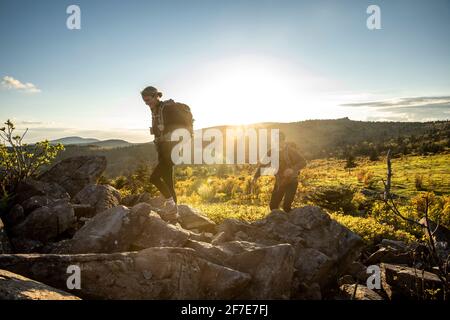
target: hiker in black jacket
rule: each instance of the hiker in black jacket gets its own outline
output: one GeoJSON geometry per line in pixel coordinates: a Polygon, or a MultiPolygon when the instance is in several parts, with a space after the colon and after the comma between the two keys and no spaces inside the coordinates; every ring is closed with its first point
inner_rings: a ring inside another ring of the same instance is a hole
{"type": "Polygon", "coordinates": [[[177,198],[175,191],[173,169],[174,164],[171,157],[172,148],[177,142],[171,140],[171,134],[176,129],[183,128],[188,129],[192,134],[192,115],[188,106],[171,100],[159,101],[163,94],[154,87],[150,86],[144,89],[141,94],[145,104],[149,106],[152,114],[152,123],[151,132],[155,137],[154,141],[158,155],[158,162],[150,178],[151,181],[165,198],[165,202],[163,211],[169,221],[175,221],[178,219],[177,198]]]}
{"type": "MultiPolygon", "coordinates": [[[[285,141],[285,135],[280,131],[279,140],[279,168],[275,176],[275,183],[270,202],[270,210],[278,209],[284,197],[283,206],[283,211],[288,212],[292,210],[291,206],[296,194],[298,183],[298,178],[299,170],[306,167],[306,161],[298,152],[294,143],[289,143],[285,141]]],[[[252,184],[254,185],[261,174],[261,168],[270,165],[260,165],[255,173],[252,184]]]]}

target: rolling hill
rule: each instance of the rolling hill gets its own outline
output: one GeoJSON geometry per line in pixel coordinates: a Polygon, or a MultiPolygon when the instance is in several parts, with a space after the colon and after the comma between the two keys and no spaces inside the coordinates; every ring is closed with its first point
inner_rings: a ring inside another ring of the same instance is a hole
{"type": "MultiPolygon", "coordinates": [[[[331,120],[311,120],[288,123],[260,123],[252,125],[257,128],[278,128],[286,134],[287,140],[296,142],[299,148],[306,158],[311,159],[325,158],[329,157],[344,158],[350,153],[356,156],[369,156],[373,151],[381,155],[388,149],[392,150],[394,154],[423,154],[444,152],[450,148],[450,121],[420,122],[377,122],[355,121],[344,118],[331,120]]],[[[107,141],[67,145],[65,150],[57,158],[61,159],[77,155],[104,155],[108,161],[107,176],[112,177],[123,174],[127,175],[133,172],[139,164],[154,164],[157,159],[154,143],[133,144],[127,143],[121,144],[122,140],[111,143],[107,141]]],[[[234,126],[219,126],[214,128],[224,130],[234,126]]]]}

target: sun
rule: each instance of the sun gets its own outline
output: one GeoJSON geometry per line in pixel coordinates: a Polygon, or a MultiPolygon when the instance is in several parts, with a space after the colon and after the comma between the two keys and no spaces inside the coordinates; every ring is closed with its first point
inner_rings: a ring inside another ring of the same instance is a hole
{"type": "Polygon", "coordinates": [[[193,91],[197,93],[191,98],[198,111],[200,108],[200,122],[219,124],[246,124],[263,121],[270,121],[270,114],[275,115],[281,106],[290,103],[292,107],[300,94],[304,95],[303,91],[304,86],[300,77],[293,75],[287,67],[265,59],[240,59],[222,61],[210,66],[200,82],[193,91]]]}

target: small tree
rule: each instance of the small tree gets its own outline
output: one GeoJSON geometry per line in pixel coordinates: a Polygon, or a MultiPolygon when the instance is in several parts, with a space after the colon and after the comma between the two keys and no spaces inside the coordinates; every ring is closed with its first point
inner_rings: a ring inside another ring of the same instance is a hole
{"type": "Polygon", "coordinates": [[[9,119],[4,123],[6,126],[0,128],[0,185],[3,199],[14,193],[19,183],[29,177],[35,177],[43,166],[48,165],[57,156],[58,152],[65,148],[60,144],[52,145],[46,140],[29,145],[22,142],[28,130],[27,128],[21,136],[14,134],[15,126],[9,119]]]}

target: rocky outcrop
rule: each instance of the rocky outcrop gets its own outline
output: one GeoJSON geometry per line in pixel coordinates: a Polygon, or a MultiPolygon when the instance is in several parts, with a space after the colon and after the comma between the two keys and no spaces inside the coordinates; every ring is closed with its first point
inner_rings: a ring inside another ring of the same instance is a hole
{"type": "Polygon", "coordinates": [[[119,205],[121,198],[120,192],[111,186],[107,185],[97,185],[93,184],[85,187],[79,192],[75,196],[72,201],[75,204],[79,204],[88,205],[91,207],[95,208],[95,213],[99,213],[119,205]]]}
{"type": "Polygon", "coordinates": [[[251,275],[209,262],[197,256],[194,250],[186,248],[151,248],[136,252],[105,254],[57,255],[0,255],[0,268],[8,270],[48,284],[56,288],[65,289],[66,287],[68,265],[79,265],[81,278],[81,290],[76,290],[76,295],[83,298],[100,299],[232,299],[245,289],[251,280],[251,275]]]}
{"type": "Polygon", "coordinates": [[[79,298],[66,292],[56,289],[39,282],[5,270],[0,270],[0,300],[80,300],[79,298]]]}
{"type": "Polygon", "coordinates": [[[56,238],[67,230],[73,225],[75,218],[73,209],[68,201],[63,199],[62,199],[51,202],[47,205],[37,208],[31,213],[20,223],[11,229],[11,236],[46,242],[56,238]]]}
{"type": "Polygon", "coordinates": [[[226,220],[218,227],[218,231],[223,233],[220,241],[242,240],[269,245],[280,243],[287,243],[291,244],[295,252],[294,258],[296,270],[295,283],[309,286],[316,282],[324,289],[360,255],[363,244],[362,239],[357,235],[330,218],[328,214],[317,207],[307,206],[292,210],[288,215],[280,211],[274,211],[265,218],[251,224],[236,220],[226,220]]]}
{"type": "Polygon", "coordinates": [[[103,156],[80,156],[76,157],[73,157],[63,160],[42,174],[39,178],[40,181],[51,183],[55,183],[61,186],[73,197],[86,186],[91,184],[95,184],[106,168],[106,158],[103,156]]]}
{"type": "Polygon", "coordinates": [[[294,273],[294,251],[291,245],[287,244],[280,244],[272,246],[268,246],[244,241],[236,241],[226,242],[216,246],[207,243],[190,240],[187,245],[195,250],[202,257],[207,260],[250,274],[253,278],[244,291],[240,293],[239,298],[244,299],[289,299],[291,296],[291,285],[294,273]]]}
{"type": "Polygon", "coordinates": [[[51,180],[47,181],[29,178],[19,183],[16,194],[18,194],[14,200],[15,202],[20,204],[24,201],[34,196],[46,196],[55,199],[69,199],[70,197],[65,188],[61,187],[61,185],[51,180]]]}
{"type": "Polygon", "coordinates": [[[145,203],[137,205],[130,209],[124,206],[118,206],[105,211],[97,215],[89,221],[79,230],[75,234],[72,239],[66,242],[62,247],[58,247],[54,252],[61,253],[107,253],[127,251],[152,247],[181,247],[185,244],[189,237],[189,232],[162,220],[157,214],[152,211],[152,207],[145,203]]]}

